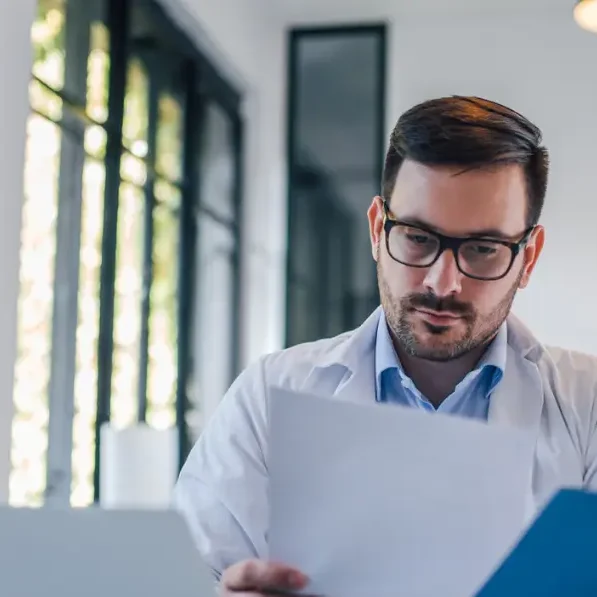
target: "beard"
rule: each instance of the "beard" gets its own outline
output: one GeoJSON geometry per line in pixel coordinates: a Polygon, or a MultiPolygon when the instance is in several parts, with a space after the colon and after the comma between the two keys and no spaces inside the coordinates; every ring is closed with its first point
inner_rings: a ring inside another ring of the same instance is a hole
{"type": "Polygon", "coordinates": [[[381,302],[391,334],[400,347],[410,356],[433,361],[447,361],[458,358],[490,342],[497,333],[509,313],[523,274],[522,269],[508,292],[490,314],[479,314],[471,304],[457,301],[454,297],[438,297],[433,292],[423,293],[414,293],[398,298],[393,296],[383,274],[383,269],[378,258],[377,263],[377,273],[381,302]],[[435,326],[428,323],[413,321],[416,308],[429,309],[439,312],[446,311],[457,315],[461,318],[457,326],[435,326]],[[417,323],[425,328],[417,331],[417,323]]]}

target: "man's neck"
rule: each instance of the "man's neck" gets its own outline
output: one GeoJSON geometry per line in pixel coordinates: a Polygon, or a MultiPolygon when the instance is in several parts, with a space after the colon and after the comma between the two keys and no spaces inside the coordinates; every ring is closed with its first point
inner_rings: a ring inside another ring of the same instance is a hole
{"type": "Polygon", "coordinates": [[[419,391],[437,408],[454,390],[458,384],[469,372],[473,370],[487,348],[487,344],[477,348],[456,359],[445,361],[432,361],[415,357],[406,353],[400,346],[395,343],[396,350],[404,371],[412,380],[419,391]]]}

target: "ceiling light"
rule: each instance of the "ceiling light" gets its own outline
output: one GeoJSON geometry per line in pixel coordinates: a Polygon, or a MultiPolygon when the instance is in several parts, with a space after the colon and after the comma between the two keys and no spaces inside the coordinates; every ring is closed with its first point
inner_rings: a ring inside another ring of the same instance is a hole
{"type": "Polygon", "coordinates": [[[585,30],[597,33],[597,0],[578,0],[578,1],[574,9],[574,19],[579,26],[585,30]]]}

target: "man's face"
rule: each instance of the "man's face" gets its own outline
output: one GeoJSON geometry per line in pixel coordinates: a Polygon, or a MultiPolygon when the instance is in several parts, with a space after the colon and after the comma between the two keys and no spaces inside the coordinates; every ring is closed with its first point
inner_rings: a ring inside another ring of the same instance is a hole
{"type": "MultiPolygon", "coordinates": [[[[544,233],[542,227],[537,227],[524,249],[520,251],[507,275],[498,280],[486,281],[472,279],[459,272],[452,250],[445,250],[433,265],[423,268],[410,267],[397,262],[388,254],[383,226],[383,208],[380,197],[375,197],[368,213],[373,253],[377,262],[378,280],[382,304],[391,331],[395,339],[408,354],[431,360],[447,360],[456,358],[484,344],[493,337],[508,314],[517,290],[526,286],[543,245],[544,233]]],[[[522,238],[526,228],[527,192],[522,168],[514,165],[462,173],[462,169],[429,167],[407,160],[400,169],[392,197],[387,198],[391,212],[396,219],[454,237],[482,236],[515,242],[522,238]]]]}

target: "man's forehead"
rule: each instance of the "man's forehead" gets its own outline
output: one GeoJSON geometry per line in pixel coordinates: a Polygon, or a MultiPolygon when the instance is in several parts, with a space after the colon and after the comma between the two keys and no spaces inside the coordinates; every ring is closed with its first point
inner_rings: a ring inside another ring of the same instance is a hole
{"type": "Polygon", "coordinates": [[[475,166],[459,165],[434,165],[424,164],[410,160],[405,160],[399,169],[396,179],[395,188],[430,188],[434,187],[448,189],[452,188],[456,189],[477,188],[486,186],[495,187],[496,183],[503,187],[524,191],[526,186],[523,168],[517,164],[499,164],[475,166]]]}
{"type": "Polygon", "coordinates": [[[509,238],[520,234],[525,228],[527,205],[527,191],[522,168],[510,165],[489,169],[471,169],[464,171],[462,167],[435,167],[406,161],[398,175],[390,203],[391,209],[398,219],[423,224],[440,232],[458,235],[480,235],[492,231],[494,236],[509,238]]]}

